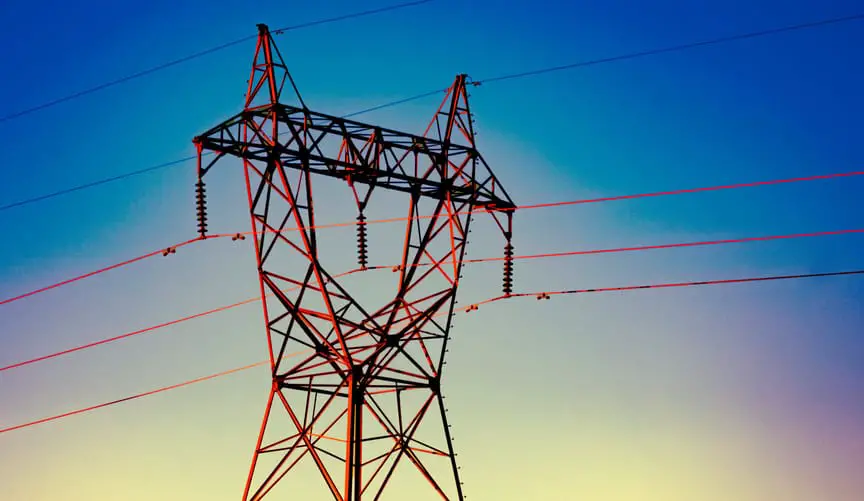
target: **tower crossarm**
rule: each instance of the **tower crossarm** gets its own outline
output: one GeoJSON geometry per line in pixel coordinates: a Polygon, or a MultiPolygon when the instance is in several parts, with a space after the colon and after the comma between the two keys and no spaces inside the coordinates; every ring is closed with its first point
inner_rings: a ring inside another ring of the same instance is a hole
{"type": "MultiPolygon", "coordinates": [[[[448,197],[455,202],[467,202],[477,208],[499,211],[513,210],[515,206],[475,147],[424,137],[278,103],[243,111],[194,139],[202,149],[249,160],[265,162],[276,161],[286,168],[299,170],[378,188],[399,191],[440,200],[448,197]],[[244,124],[248,133],[244,136],[244,124]]],[[[200,174],[205,174],[215,162],[211,162],[200,174]]]]}

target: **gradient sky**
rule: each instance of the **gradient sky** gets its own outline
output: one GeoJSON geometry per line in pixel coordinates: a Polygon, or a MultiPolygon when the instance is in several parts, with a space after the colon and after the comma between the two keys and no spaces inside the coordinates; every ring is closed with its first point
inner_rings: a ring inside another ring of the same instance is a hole
{"type": "MultiPolygon", "coordinates": [[[[853,277],[578,296],[493,304],[456,319],[445,387],[466,493],[473,500],[686,501],[857,501],[864,495],[864,281],[853,277]]],[[[471,89],[480,149],[517,203],[523,204],[861,170],[864,20],[486,85],[471,89]]],[[[423,6],[285,33],[276,39],[308,105],[336,116],[446,86],[462,71],[477,79],[855,13],[861,2],[622,0],[589,3],[436,0],[423,6]]],[[[0,500],[239,499],[269,385],[261,368],[0,436],[0,500]]],[[[251,41],[88,96],[0,124],[0,205],[191,155],[191,138],[240,110],[255,43],[251,41]]],[[[0,5],[1,116],[250,34],[261,21],[273,29],[379,6],[339,0],[324,3],[189,1],[37,3],[7,0],[0,5]]],[[[849,179],[519,212],[514,245],[520,254],[861,228],[863,179],[849,179]]],[[[251,246],[224,239],[190,247],[0,308],[0,366],[255,296],[257,285],[251,246]]],[[[194,237],[193,165],[188,163],[0,213],[0,299],[194,237]]],[[[254,304],[94,349],[0,374],[0,428],[262,360],[266,352],[260,308],[254,304]]],[[[516,289],[528,291],[859,269],[864,235],[851,236],[516,262],[516,289]]],[[[211,230],[244,231],[248,228],[241,172],[229,161],[209,183],[211,230]]],[[[435,97],[357,117],[362,120],[420,133],[438,103],[435,97]]],[[[459,298],[462,305],[500,294],[500,264],[469,264],[459,298]]],[[[501,246],[485,220],[471,242],[470,257],[500,256],[501,246]]],[[[371,263],[390,264],[375,246],[400,228],[372,229],[371,263]]],[[[404,215],[386,205],[375,208],[374,216],[404,215]]],[[[305,497],[311,478],[295,487],[305,497]]],[[[341,208],[344,198],[318,202],[341,208]]]]}

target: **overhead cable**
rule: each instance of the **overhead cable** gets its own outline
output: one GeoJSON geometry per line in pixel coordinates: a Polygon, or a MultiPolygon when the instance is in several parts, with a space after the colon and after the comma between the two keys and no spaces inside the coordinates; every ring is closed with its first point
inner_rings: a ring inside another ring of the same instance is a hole
{"type": "MultiPolygon", "coordinates": [[[[851,276],[864,274],[864,269],[833,272],[770,276],[715,280],[637,285],[588,289],[579,289],[552,291],[515,293],[508,296],[499,296],[475,303],[457,310],[466,313],[475,311],[482,305],[509,299],[532,297],[542,300],[558,295],[596,293],[607,292],[620,292],[640,290],[655,290],[667,288],[745,283],[825,277],[851,276]]],[[[243,371],[268,364],[270,360],[265,360],[243,366],[141,393],[134,394],[126,397],[87,407],[16,425],[0,428],[0,434],[13,431],[88,412],[137,399],[243,371]]],[[[300,355],[308,351],[301,351],[284,356],[284,358],[300,355]]]]}

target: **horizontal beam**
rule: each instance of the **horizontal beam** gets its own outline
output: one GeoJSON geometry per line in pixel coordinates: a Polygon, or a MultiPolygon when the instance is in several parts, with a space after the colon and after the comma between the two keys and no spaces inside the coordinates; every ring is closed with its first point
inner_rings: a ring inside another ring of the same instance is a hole
{"type": "MultiPolygon", "coordinates": [[[[448,196],[454,201],[464,202],[494,210],[513,210],[515,205],[500,185],[483,158],[475,148],[388,129],[281,104],[260,107],[240,113],[194,139],[203,149],[259,162],[277,161],[284,167],[351,181],[356,183],[438,199],[448,196]],[[278,135],[275,139],[271,137],[274,124],[278,135]],[[248,132],[247,140],[243,140],[244,126],[248,132]]],[[[212,167],[212,163],[202,170],[202,175],[212,167]]]]}

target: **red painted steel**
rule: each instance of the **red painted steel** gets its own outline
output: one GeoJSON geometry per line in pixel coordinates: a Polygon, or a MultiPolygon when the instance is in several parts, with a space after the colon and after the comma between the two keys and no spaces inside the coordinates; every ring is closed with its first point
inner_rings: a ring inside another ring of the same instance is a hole
{"type": "Polygon", "coordinates": [[[200,236],[206,239],[206,208],[203,178],[220,158],[228,154],[243,159],[272,375],[271,388],[242,499],[261,499],[307,464],[317,470],[324,492],[339,501],[379,499],[405,466],[416,471],[442,499],[464,499],[440,386],[469,225],[475,212],[490,213],[505,236],[505,296],[512,289],[512,216],[515,206],[476,149],[465,75],[457,76],[422,137],[308,110],[266,26],[261,24],[244,111],[194,139],[199,155],[197,193],[200,236]],[[373,192],[384,190],[404,195],[409,201],[395,296],[372,307],[349,291],[322,263],[312,185],[315,177],[331,177],[347,184],[358,211],[358,259],[361,269],[367,269],[367,247],[364,212],[373,192]],[[279,101],[288,83],[301,106],[289,106],[279,101]],[[309,349],[304,357],[288,359],[282,357],[288,349],[309,349]],[[205,149],[217,153],[207,166],[199,161],[205,149]]]}

